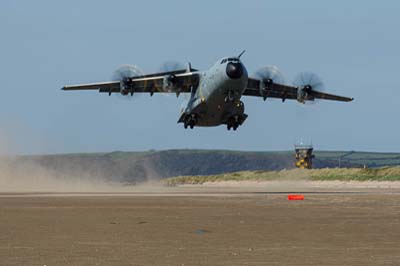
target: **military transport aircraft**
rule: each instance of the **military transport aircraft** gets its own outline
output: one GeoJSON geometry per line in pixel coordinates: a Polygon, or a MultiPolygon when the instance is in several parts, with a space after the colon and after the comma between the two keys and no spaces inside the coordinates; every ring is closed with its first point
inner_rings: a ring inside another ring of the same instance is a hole
{"type": "Polygon", "coordinates": [[[321,92],[323,84],[316,75],[309,73],[302,73],[297,79],[293,86],[283,84],[283,77],[275,67],[266,67],[256,72],[255,77],[249,77],[248,73],[240,58],[244,51],[238,56],[222,58],[215,63],[210,69],[203,71],[193,69],[189,63],[185,69],[178,69],[145,75],[138,75],[133,71],[125,71],[117,81],[85,84],[66,86],[61,89],[68,91],[83,90],[97,90],[101,93],[118,93],[125,96],[131,96],[135,93],[149,93],[152,97],[153,93],[175,93],[178,98],[180,94],[185,93],[189,95],[188,103],[182,110],[178,123],[183,123],[184,128],[209,127],[225,124],[228,130],[235,130],[245,121],[248,116],[245,112],[244,104],[241,100],[243,96],[259,97],[265,100],[269,98],[279,98],[283,102],[289,99],[304,103],[318,99],[349,102],[354,99],[321,92]]]}

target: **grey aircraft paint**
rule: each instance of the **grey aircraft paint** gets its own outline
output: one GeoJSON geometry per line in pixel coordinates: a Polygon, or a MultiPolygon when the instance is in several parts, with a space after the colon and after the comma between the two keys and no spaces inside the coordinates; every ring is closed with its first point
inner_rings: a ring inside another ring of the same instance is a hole
{"type": "Polygon", "coordinates": [[[194,94],[192,94],[187,106],[181,116],[180,122],[184,123],[185,116],[193,116],[196,126],[217,126],[223,124],[227,124],[229,119],[234,119],[239,125],[243,123],[247,116],[244,112],[244,105],[241,99],[242,95],[246,88],[248,80],[248,74],[245,67],[238,57],[232,58],[224,58],[216,62],[210,69],[199,74],[199,84],[194,94]],[[228,64],[237,64],[241,69],[241,74],[234,78],[229,77],[227,73],[228,64]]]}

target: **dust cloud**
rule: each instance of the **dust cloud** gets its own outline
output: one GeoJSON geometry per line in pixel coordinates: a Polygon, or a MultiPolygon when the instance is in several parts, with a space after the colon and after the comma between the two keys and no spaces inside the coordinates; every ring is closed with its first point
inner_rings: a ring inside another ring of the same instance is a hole
{"type": "Polygon", "coordinates": [[[123,185],[111,183],[91,177],[86,173],[82,173],[82,176],[69,176],[68,173],[56,173],[32,162],[20,162],[17,157],[9,157],[3,156],[0,160],[0,192],[84,192],[116,190],[121,189],[123,185]]]}
{"type": "Polygon", "coordinates": [[[157,187],[162,186],[157,182],[147,182],[137,185],[120,181],[117,179],[111,180],[100,173],[100,167],[98,171],[80,170],[79,165],[70,164],[69,169],[55,170],[58,167],[47,167],[42,165],[37,161],[30,158],[33,156],[16,156],[10,148],[10,141],[0,134],[0,193],[17,192],[54,192],[58,193],[65,192],[65,193],[72,192],[121,192],[138,191],[142,190],[147,191],[151,187],[157,187]]]}

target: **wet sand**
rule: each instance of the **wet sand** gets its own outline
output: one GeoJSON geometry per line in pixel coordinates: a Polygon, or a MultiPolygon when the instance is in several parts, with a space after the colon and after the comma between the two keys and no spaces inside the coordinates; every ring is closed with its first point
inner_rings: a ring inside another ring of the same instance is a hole
{"type": "Polygon", "coordinates": [[[192,188],[175,188],[170,190],[123,193],[34,193],[3,193],[0,197],[0,265],[192,265],[387,265],[400,265],[400,194],[398,190],[380,190],[376,189],[345,191],[308,191],[304,201],[287,201],[287,193],[292,191],[265,191],[261,189],[219,188],[196,187],[192,188]]]}

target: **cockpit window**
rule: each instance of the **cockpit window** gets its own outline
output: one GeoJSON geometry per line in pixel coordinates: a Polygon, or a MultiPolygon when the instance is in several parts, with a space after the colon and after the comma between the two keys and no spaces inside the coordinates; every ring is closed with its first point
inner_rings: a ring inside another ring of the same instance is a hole
{"type": "Polygon", "coordinates": [[[239,62],[239,59],[237,58],[226,58],[222,60],[221,63],[222,64],[226,63],[227,62],[239,62]]]}

